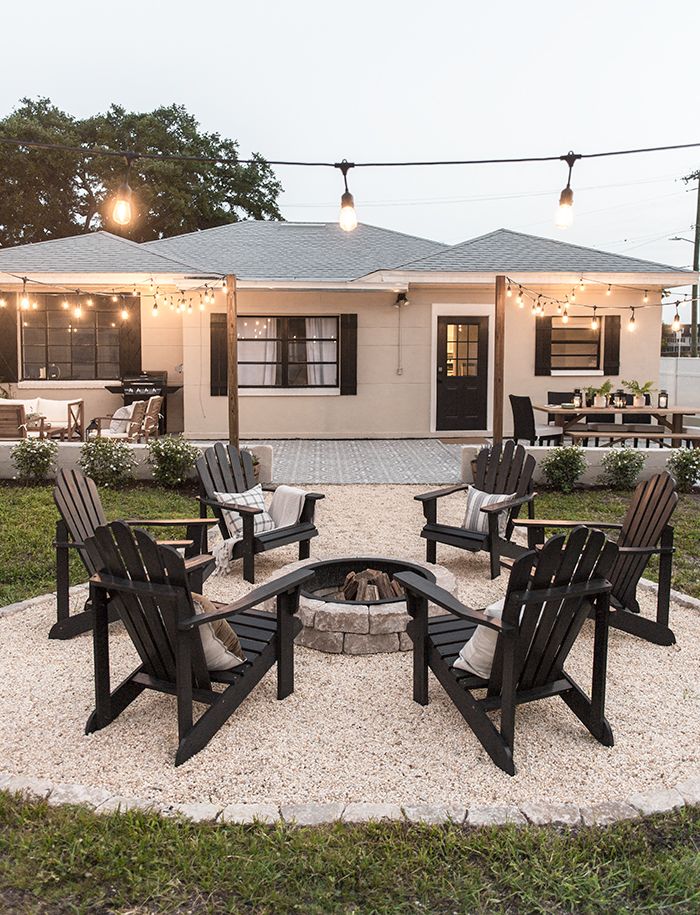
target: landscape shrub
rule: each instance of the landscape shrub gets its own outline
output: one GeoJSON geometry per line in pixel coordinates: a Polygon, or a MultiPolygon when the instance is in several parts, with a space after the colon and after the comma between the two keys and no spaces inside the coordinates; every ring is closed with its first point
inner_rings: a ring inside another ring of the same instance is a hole
{"type": "Polygon", "coordinates": [[[565,493],[572,492],[576,483],[584,473],[588,465],[584,455],[584,450],[580,446],[557,446],[541,461],[540,466],[548,483],[555,488],[565,493]]]}
{"type": "Polygon", "coordinates": [[[57,446],[55,442],[33,438],[26,438],[11,449],[11,457],[19,479],[34,482],[46,479],[49,473],[53,468],[57,453],[57,446]]]}
{"type": "Polygon", "coordinates": [[[621,448],[619,449],[610,449],[603,459],[602,464],[603,471],[599,478],[600,482],[615,489],[631,489],[635,486],[637,479],[643,468],[647,457],[639,450],[632,448],[621,448]]]}
{"type": "Polygon", "coordinates": [[[85,443],[81,449],[79,463],[81,468],[86,475],[94,480],[98,485],[108,487],[118,487],[124,484],[133,477],[133,470],[136,462],[128,443],[98,436],[85,443]]]}
{"type": "Polygon", "coordinates": [[[148,462],[151,466],[154,479],[164,486],[175,487],[179,486],[191,476],[196,461],[200,454],[200,449],[186,441],[181,434],[154,439],[148,445],[148,462]]]}
{"type": "Polygon", "coordinates": [[[700,449],[690,448],[681,448],[673,451],[667,462],[667,468],[676,481],[677,487],[680,492],[690,492],[696,483],[700,482],[700,449]]]}

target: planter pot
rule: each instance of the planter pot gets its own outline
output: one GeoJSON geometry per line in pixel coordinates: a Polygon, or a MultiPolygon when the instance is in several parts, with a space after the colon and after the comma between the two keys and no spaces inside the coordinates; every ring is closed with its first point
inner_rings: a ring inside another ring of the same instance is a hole
{"type": "Polygon", "coordinates": [[[635,395],[633,398],[633,407],[642,407],[646,406],[646,399],[644,395],[635,395]]]}
{"type": "Polygon", "coordinates": [[[595,395],[593,399],[593,407],[603,408],[607,407],[607,397],[604,395],[595,395]]]}

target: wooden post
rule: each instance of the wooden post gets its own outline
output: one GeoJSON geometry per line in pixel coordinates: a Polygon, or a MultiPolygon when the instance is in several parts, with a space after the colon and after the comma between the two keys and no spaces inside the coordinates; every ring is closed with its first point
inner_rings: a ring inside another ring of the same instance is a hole
{"type": "Polygon", "coordinates": [[[239,444],[239,402],[238,395],[237,314],[236,275],[227,275],[225,279],[226,285],[227,327],[228,402],[229,420],[229,443],[238,450],[239,444]]]}
{"type": "Polygon", "coordinates": [[[502,442],[503,438],[504,384],[505,345],[506,278],[504,275],[497,275],[495,283],[495,322],[493,392],[493,421],[492,436],[494,444],[502,442]]]}

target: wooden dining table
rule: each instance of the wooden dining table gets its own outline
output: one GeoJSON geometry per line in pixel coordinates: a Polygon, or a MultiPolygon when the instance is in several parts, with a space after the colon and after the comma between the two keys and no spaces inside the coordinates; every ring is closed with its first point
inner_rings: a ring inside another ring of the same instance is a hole
{"type": "Polygon", "coordinates": [[[565,408],[560,405],[544,404],[533,404],[533,410],[555,415],[555,425],[561,426],[565,433],[577,423],[585,422],[587,416],[593,415],[597,417],[610,416],[610,423],[615,422],[615,416],[630,416],[641,415],[654,417],[658,424],[668,429],[670,433],[679,436],[683,433],[685,417],[700,415],[700,407],[686,406],[680,406],[660,408],[651,404],[642,407],[624,406],[565,408]]]}

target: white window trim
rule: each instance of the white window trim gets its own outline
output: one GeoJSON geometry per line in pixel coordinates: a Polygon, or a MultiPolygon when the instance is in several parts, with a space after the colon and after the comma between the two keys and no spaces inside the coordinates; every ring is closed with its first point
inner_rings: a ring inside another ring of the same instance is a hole
{"type": "Polygon", "coordinates": [[[265,396],[271,397],[280,396],[284,397],[295,396],[340,396],[340,391],[339,387],[318,388],[279,388],[271,387],[245,388],[239,387],[239,397],[254,396],[252,397],[265,396]]]}
{"type": "Polygon", "coordinates": [[[558,369],[550,371],[551,376],[584,377],[601,377],[605,374],[602,369],[596,370],[565,370],[558,369]]]}
{"type": "Polygon", "coordinates": [[[104,389],[108,386],[117,385],[121,383],[121,379],[88,379],[84,380],[74,379],[65,380],[51,379],[40,379],[28,380],[26,379],[12,384],[17,388],[21,390],[43,389],[44,388],[48,389],[52,388],[69,390],[90,389],[104,389]]]}

